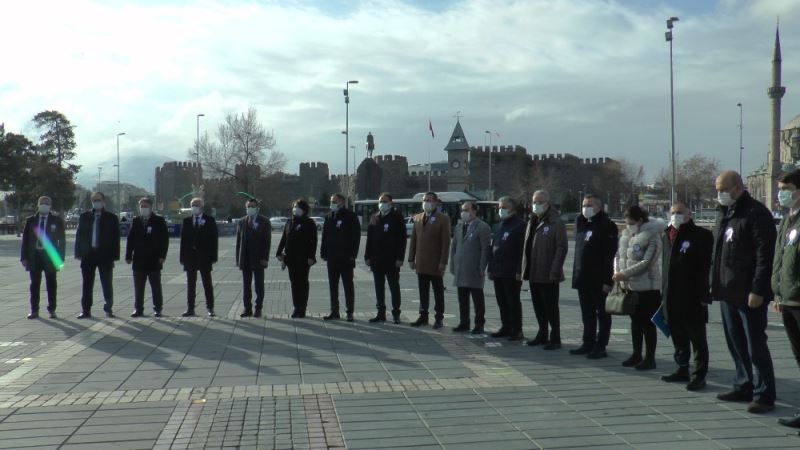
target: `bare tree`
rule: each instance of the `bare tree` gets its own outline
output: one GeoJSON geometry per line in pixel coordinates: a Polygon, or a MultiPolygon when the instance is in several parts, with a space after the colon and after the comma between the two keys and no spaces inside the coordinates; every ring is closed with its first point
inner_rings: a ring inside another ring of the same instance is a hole
{"type": "MultiPolygon", "coordinates": [[[[676,199],[682,200],[692,207],[703,207],[704,204],[712,202],[716,195],[714,180],[719,171],[719,160],[696,154],[680,163],[677,172],[677,176],[675,184],[676,199]]],[[[671,174],[666,168],[662,168],[656,179],[656,184],[662,188],[662,194],[667,195],[671,189],[671,174]]]]}

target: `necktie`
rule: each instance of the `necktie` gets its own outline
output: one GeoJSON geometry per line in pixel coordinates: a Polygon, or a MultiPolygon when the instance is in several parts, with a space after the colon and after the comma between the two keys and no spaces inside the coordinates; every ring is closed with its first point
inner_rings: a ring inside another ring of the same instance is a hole
{"type": "Polygon", "coordinates": [[[45,220],[45,216],[40,216],[39,230],[36,247],[38,249],[42,249],[42,239],[44,238],[44,234],[46,229],[45,220]]]}
{"type": "Polygon", "coordinates": [[[194,222],[195,228],[197,228],[199,227],[199,217],[197,216],[195,216],[195,224],[194,222]]]}
{"type": "Polygon", "coordinates": [[[95,214],[94,219],[93,231],[92,242],[92,247],[94,248],[98,248],[99,246],[99,232],[100,216],[97,214],[95,214]]]}
{"type": "Polygon", "coordinates": [[[426,213],[423,217],[423,226],[427,225],[428,220],[428,216],[426,213]]]}
{"type": "Polygon", "coordinates": [[[463,228],[462,233],[462,238],[465,238],[467,234],[468,225],[465,223],[462,228],[463,228]]]}

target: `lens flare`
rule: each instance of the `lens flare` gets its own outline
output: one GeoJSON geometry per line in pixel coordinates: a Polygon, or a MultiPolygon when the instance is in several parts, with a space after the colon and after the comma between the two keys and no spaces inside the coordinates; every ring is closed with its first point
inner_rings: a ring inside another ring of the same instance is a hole
{"type": "Polygon", "coordinates": [[[60,254],[51,241],[48,236],[44,233],[38,228],[34,228],[34,229],[38,239],[43,249],[55,268],[60,270],[64,267],[64,261],[60,254]]]}

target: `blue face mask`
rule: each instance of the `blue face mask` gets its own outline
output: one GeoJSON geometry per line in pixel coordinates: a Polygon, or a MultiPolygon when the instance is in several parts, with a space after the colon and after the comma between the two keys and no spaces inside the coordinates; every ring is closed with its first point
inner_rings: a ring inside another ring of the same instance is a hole
{"type": "Polygon", "coordinates": [[[510,216],[510,212],[509,210],[505,208],[502,208],[498,210],[498,214],[499,218],[503,220],[510,216]]]}
{"type": "Polygon", "coordinates": [[[787,208],[791,207],[794,201],[793,197],[794,191],[784,190],[780,190],[778,193],[778,200],[781,207],[787,208]]]}

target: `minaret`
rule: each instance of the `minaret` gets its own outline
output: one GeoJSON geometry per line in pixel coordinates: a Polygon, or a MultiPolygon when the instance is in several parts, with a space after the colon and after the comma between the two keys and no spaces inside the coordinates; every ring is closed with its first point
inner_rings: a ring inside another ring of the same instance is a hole
{"type": "Polygon", "coordinates": [[[779,28],[776,26],[776,33],[772,64],[772,85],[768,90],[768,95],[771,100],[772,113],[771,117],[770,140],[770,151],[768,163],[768,183],[766,187],[766,204],[771,210],[776,201],[777,189],[777,183],[781,168],[780,136],[781,118],[781,100],[786,91],[785,87],[781,86],[781,66],[782,60],[781,55],[779,33],[779,28]]]}

